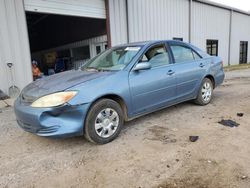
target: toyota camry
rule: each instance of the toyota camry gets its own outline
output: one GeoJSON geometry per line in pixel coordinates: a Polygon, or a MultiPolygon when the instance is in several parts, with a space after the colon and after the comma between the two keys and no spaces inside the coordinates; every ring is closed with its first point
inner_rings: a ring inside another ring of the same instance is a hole
{"type": "Polygon", "coordinates": [[[92,59],[78,70],[68,71],[38,80],[26,86],[16,100],[14,106],[17,121],[21,128],[36,135],[50,137],[62,137],[83,135],[90,141],[99,144],[105,144],[115,139],[119,134],[122,128],[124,122],[175,104],[191,100],[200,105],[207,105],[211,100],[213,96],[213,90],[224,81],[223,63],[221,58],[209,55],[198,48],[190,44],[178,41],[149,41],[128,44],[117,46],[107,50],[92,59]]]}

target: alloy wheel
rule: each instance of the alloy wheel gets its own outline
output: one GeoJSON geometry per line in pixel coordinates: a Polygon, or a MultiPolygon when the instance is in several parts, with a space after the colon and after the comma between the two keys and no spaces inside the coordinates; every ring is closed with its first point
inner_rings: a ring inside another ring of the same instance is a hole
{"type": "Polygon", "coordinates": [[[95,130],[98,136],[102,137],[103,138],[107,138],[113,135],[116,131],[119,124],[119,116],[117,112],[113,109],[111,108],[108,108],[101,110],[97,116],[95,122],[95,130]]]}
{"type": "Polygon", "coordinates": [[[208,82],[204,82],[203,86],[202,87],[201,93],[202,95],[202,99],[206,102],[210,101],[212,94],[212,87],[210,83],[208,82]]]}

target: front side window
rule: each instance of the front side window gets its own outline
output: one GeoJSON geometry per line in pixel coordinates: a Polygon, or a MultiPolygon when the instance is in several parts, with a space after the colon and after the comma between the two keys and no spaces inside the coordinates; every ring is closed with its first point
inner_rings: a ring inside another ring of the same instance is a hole
{"type": "Polygon", "coordinates": [[[193,55],[195,60],[201,59],[201,57],[194,51],[192,51],[193,55]]]}
{"type": "Polygon", "coordinates": [[[218,56],[218,40],[207,40],[207,45],[206,43],[207,49],[207,53],[212,56],[218,56]]]}
{"type": "Polygon", "coordinates": [[[165,45],[158,45],[149,49],[143,56],[141,60],[142,61],[147,61],[152,65],[150,66],[154,67],[170,64],[169,55],[165,47],[165,45]]]}
{"type": "Polygon", "coordinates": [[[136,46],[128,47],[130,46],[127,46],[123,47],[118,47],[113,49],[109,49],[97,56],[93,59],[91,60],[82,67],[82,70],[86,70],[86,71],[90,70],[103,71],[116,71],[124,69],[131,61],[139,51],[141,48],[140,46],[136,46]]]}
{"type": "Polygon", "coordinates": [[[171,47],[171,51],[172,50],[175,61],[175,63],[181,63],[183,62],[192,61],[196,59],[200,59],[201,57],[190,48],[184,46],[176,45],[172,45],[171,47]]]}

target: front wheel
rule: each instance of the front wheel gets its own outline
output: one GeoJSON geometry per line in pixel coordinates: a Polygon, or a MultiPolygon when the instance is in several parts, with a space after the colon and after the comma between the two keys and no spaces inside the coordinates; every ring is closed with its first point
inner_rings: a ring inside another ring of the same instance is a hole
{"type": "Polygon", "coordinates": [[[213,92],[213,85],[210,79],[206,78],[204,78],[202,82],[201,86],[199,90],[199,92],[196,99],[195,98],[195,103],[201,105],[205,105],[209,104],[212,98],[213,92]]]}
{"type": "Polygon", "coordinates": [[[89,111],[85,122],[85,138],[94,143],[99,144],[105,144],[112,141],[113,140],[118,136],[121,130],[124,121],[124,117],[123,112],[119,104],[116,102],[112,100],[108,99],[102,99],[94,103],[94,104],[89,111]]]}

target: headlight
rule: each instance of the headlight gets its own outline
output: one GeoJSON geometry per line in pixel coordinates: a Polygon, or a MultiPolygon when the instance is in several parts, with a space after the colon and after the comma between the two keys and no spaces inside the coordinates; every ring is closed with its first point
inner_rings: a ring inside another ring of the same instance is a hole
{"type": "Polygon", "coordinates": [[[42,107],[46,108],[49,107],[53,107],[61,105],[67,102],[73,98],[77,93],[77,91],[67,91],[65,92],[61,92],[55,93],[48,95],[42,97],[38,99],[31,104],[32,107],[42,107]]]}

